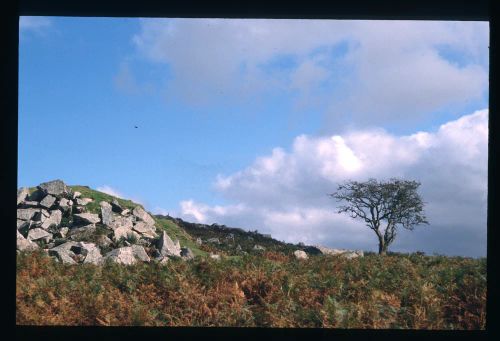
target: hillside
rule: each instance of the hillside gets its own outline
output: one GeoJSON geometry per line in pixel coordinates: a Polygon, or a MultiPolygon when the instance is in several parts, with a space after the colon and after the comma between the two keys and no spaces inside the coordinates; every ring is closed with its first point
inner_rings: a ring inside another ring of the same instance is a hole
{"type": "Polygon", "coordinates": [[[219,326],[438,329],[484,329],[486,321],[486,259],[472,259],[459,257],[427,256],[421,253],[379,255],[352,251],[285,243],[259,233],[215,224],[209,225],[198,224],[167,216],[151,215],[141,205],[82,186],[67,186],[60,179],[28,189],[20,189],[18,193],[16,304],[16,323],[20,325],[74,325],[219,326]]]}
{"type": "Polygon", "coordinates": [[[190,235],[195,242],[198,241],[198,247],[208,252],[219,253],[234,256],[264,251],[268,251],[281,252],[287,255],[291,254],[297,250],[303,250],[310,251],[307,247],[289,243],[282,242],[274,239],[269,235],[265,235],[254,231],[246,231],[240,228],[228,227],[224,225],[214,224],[210,225],[188,222],[181,219],[168,216],[156,215],[155,218],[169,222],[179,227],[190,235]]]}

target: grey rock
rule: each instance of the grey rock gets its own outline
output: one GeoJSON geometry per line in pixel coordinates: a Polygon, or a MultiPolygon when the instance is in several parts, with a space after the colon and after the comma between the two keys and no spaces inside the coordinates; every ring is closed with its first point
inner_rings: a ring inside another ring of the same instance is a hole
{"type": "Polygon", "coordinates": [[[75,200],[76,204],[81,206],[85,206],[91,202],[93,202],[93,199],[89,198],[76,198],[75,200]]]}
{"type": "Polygon", "coordinates": [[[195,254],[193,252],[190,248],[181,248],[181,254],[180,254],[182,258],[188,260],[193,259],[195,258],[195,254]]]}
{"type": "Polygon", "coordinates": [[[155,231],[155,227],[147,224],[147,223],[140,221],[133,226],[133,230],[134,230],[142,234],[145,234],[149,236],[152,236],[153,238],[157,236],[155,231]]]}
{"type": "Polygon", "coordinates": [[[210,238],[206,240],[208,243],[219,244],[220,244],[220,240],[217,238],[210,238]]]}
{"type": "Polygon", "coordinates": [[[74,214],[78,214],[87,213],[87,209],[83,206],[74,205],[73,204],[72,209],[74,213],[74,214]]]}
{"type": "Polygon", "coordinates": [[[61,198],[58,204],[60,209],[64,212],[66,212],[70,210],[72,205],[72,201],[65,198],[61,198]],[[70,204],[71,202],[71,206],[70,204]]]}
{"type": "Polygon", "coordinates": [[[48,238],[52,238],[52,234],[40,228],[34,228],[34,229],[29,230],[27,239],[32,241],[35,240],[43,239],[48,238]]]}
{"type": "Polygon", "coordinates": [[[73,240],[78,240],[87,239],[91,237],[96,231],[96,227],[94,224],[91,224],[75,228],[71,228],[68,232],[68,237],[73,240]]]}
{"type": "Polygon", "coordinates": [[[105,255],[105,259],[109,259],[117,263],[127,265],[131,265],[136,263],[137,261],[134,255],[134,253],[132,247],[123,247],[121,248],[115,249],[111,251],[105,255]]]}
{"type": "Polygon", "coordinates": [[[27,200],[28,201],[34,201],[38,202],[43,199],[43,198],[46,194],[41,190],[37,188],[32,193],[28,195],[27,200]]]}
{"type": "Polygon", "coordinates": [[[78,246],[79,244],[78,242],[72,241],[68,241],[66,242],[50,249],[53,251],[58,251],[62,250],[66,251],[70,251],[73,246],[78,246]]]}
{"type": "Polygon", "coordinates": [[[266,248],[260,245],[256,244],[255,244],[253,248],[255,250],[260,251],[264,251],[265,249],[266,248]]]}
{"type": "Polygon", "coordinates": [[[141,239],[142,238],[145,238],[151,240],[152,240],[158,237],[158,234],[155,232],[148,232],[140,234],[141,239]]]}
{"type": "Polygon", "coordinates": [[[54,210],[50,212],[50,216],[44,220],[41,226],[41,228],[47,230],[53,226],[57,227],[61,224],[62,216],[62,212],[58,210],[54,210]]]}
{"type": "Polygon", "coordinates": [[[109,226],[112,222],[113,220],[112,205],[105,201],[101,201],[100,204],[101,214],[102,222],[103,224],[109,226]]]}
{"type": "Polygon", "coordinates": [[[56,200],[57,199],[53,196],[49,194],[50,195],[46,195],[40,202],[40,206],[42,206],[48,209],[50,209],[54,204],[56,200]]]}
{"type": "Polygon", "coordinates": [[[76,199],[80,197],[81,197],[82,194],[80,192],[76,191],[73,193],[72,199],[76,199]]]}
{"type": "Polygon", "coordinates": [[[46,194],[54,195],[57,196],[61,196],[65,194],[69,194],[70,192],[69,188],[66,185],[63,181],[59,180],[56,180],[52,181],[43,183],[38,186],[37,187],[46,194]]]}
{"type": "Polygon", "coordinates": [[[294,250],[294,255],[296,259],[308,259],[308,257],[307,253],[301,250],[296,250],[295,252],[294,250]]]}
{"type": "Polygon", "coordinates": [[[54,256],[56,256],[62,263],[69,264],[77,264],[77,262],[73,259],[76,255],[71,250],[71,248],[78,245],[78,243],[70,241],[50,249],[49,250],[49,255],[54,256]]]}
{"type": "Polygon", "coordinates": [[[157,245],[161,255],[164,256],[175,256],[180,257],[181,251],[180,246],[178,240],[175,244],[170,238],[165,231],[163,231],[158,241],[158,245],[157,245]]]}
{"type": "Polygon", "coordinates": [[[145,238],[140,238],[141,239],[137,240],[137,243],[135,244],[140,245],[145,247],[149,247],[151,245],[151,241],[147,239],[149,239],[150,238],[144,239],[145,238]]]}
{"type": "Polygon", "coordinates": [[[29,221],[27,220],[32,220],[32,219],[35,215],[35,214],[40,212],[40,209],[30,208],[26,208],[28,209],[17,209],[17,219],[24,220],[29,221]]]}
{"type": "Polygon", "coordinates": [[[219,260],[221,259],[220,255],[216,254],[210,254],[210,258],[215,260],[219,260]]]}
{"type": "Polygon", "coordinates": [[[29,228],[30,224],[30,222],[28,221],[17,219],[17,230],[23,230],[27,228],[29,228]]]}
{"type": "Polygon", "coordinates": [[[357,251],[349,251],[341,254],[342,257],[344,257],[348,259],[352,259],[360,257],[363,257],[364,255],[363,251],[355,250],[357,251]]]}
{"type": "Polygon", "coordinates": [[[150,262],[150,258],[147,254],[144,248],[144,247],[137,245],[133,245],[131,246],[134,257],[139,260],[145,262],[150,262]]]}
{"type": "Polygon", "coordinates": [[[202,239],[201,238],[197,238],[196,240],[196,244],[198,245],[202,245],[202,239]]]}
{"type": "Polygon", "coordinates": [[[356,250],[336,249],[328,248],[323,246],[317,245],[313,246],[320,250],[322,254],[329,255],[340,255],[349,259],[355,258],[358,257],[363,257],[365,253],[361,250],[356,250]]]}
{"type": "MultiPolygon", "coordinates": [[[[121,226],[113,230],[114,236],[113,234],[113,239],[116,241],[120,240],[122,238],[129,238],[129,236],[134,235],[135,237],[134,232],[131,228],[125,226],[121,226]]],[[[137,236],[136,237],[138,240],[137,236]]]]}
{"type": "Polygon", "coordinates": [[[40,203],[37,201],[24,201],[19,205],[19,208],[35,208],[39,207],[40,203]]]}
{"type": "Polygon", "coordinates": [[[91,243],[79,242],[76,246],[72,246],[70,250],[79,255],[83,255],[83,263],[87,264],[88,263],[97,265],[102,262],[102,257],[99,248],[95,244],[91,243]]]}
{"type": "Polygon", "coordinates": [[[106,247],[112,244],[112,240],[108,238],[108,237],[104,235],[100,235],[99,237],[98,235],[96,242],[98,246],[102,247],[106,247]]]}
{"type": "Polygon", "coordinates": [[[131,229],[132,229],[133,225],[133,222],[131,217],[116,217],[109,225],[110,228],[114,230],[115,229],[121,227],[125,227],[131,229]]]}
{"type": "Polygon", "coordinates": [[[16,246],[17,250],[24,251],[33,251],[38,249],[39,248],[37,244],[32,242],[32,241],[25,238],[17,230],[17,241],[16,246]]]}
{"type": "Polygon", "coordinates": [[[69,228],[67,227],[62,227],[60,228],[58,233],[61,238],[65,238],[69,230],[69,228]]]}
{"type": "Polygon", "coordinates": [[[137,206],[133,209],[132,214],[140,220],[143,221],[149,225],[153,225],[155,224],[155,220],[141,207],[139,206],[137,206]]]}
{"type": "Polygon", "coordinates": [[[113,212],[117,213],[121,213],[123,210],[122,206],[119,203],[117,199],[113,199],[111,203],[112,208],[113,212]]]}
{"type": "Polygon", "coordinates": [[[25,201],[29,194],[29,192],[28,188],[24,187],[18,189],[17,194],[17,205],[18,205],[25,201]]]}
{"type": "Polygon", "coordinates": [[[74,214],[73,217],[75,220],[84,224],[95,224],[100,222],[101,220],[98,215],[99,214],[85,213],[81,213],[79,214],[74,214]]]}
{"type": "Polygon", "coordinates": [[[47,210],[42,208],[41,210],[34,215],[32,219],[33,221],[43,223],[46,219],[50,217],[50,212],[47,210]]]}
{"type": "Polygon", "coordinates": [[[130,214],[130,210],[128,209],[124,209],[121,213],[122,216],[128,216],[130,214]]]}
{"type": "Polygon", "coordinates": [[[236,251],[242,251],[242,248],[240,244],[238,244],[236,248],[236,251]]]}

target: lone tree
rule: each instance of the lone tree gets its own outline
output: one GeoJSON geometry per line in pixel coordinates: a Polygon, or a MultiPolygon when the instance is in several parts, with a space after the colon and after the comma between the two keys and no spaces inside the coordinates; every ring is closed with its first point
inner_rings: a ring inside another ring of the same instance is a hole
{"type": "Polygon", "coordinates": [[[412,231],[416,225],[423,224],[428,224],[423,211],[424,202],[417,192],[420,182],[414,181],[402,180],[393,178],[386,182],[379,182],[373,178],[365,182],[349,181],[339,185],[337,191],[329,195],[338,201],[347,203],[338,207],[338,213],[347,213],[353,218],[359,218],[363,220],[370,229],[374,231],[378,238],[379,242],[379,254],[383,255],[386,254],[388,247],[394,240],[396,236],[398,225],[412,231]]]}

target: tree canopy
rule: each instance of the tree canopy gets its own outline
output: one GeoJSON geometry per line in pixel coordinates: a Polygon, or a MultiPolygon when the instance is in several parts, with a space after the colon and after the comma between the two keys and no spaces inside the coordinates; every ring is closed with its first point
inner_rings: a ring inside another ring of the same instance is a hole
{"type": "Polygon", "coordinates": [[[385,254],[389,245],[393,242],[397,234],[397,227],[401,226],[406,229],[412,230],[419,224],[429,224],[423,212],[424,203],[417,190],[421,183],[414,181],[393,178],[385,182],[371,178],[367,181],[361,182],[349,180],[339,185],[336,192],[330,194],[330,196],[345,204],[338,206],[338,213],[348,213],[352,218],[361,219],[366,223],[366,226],[375,232],[379,240],[379,254],[385,254]]]}

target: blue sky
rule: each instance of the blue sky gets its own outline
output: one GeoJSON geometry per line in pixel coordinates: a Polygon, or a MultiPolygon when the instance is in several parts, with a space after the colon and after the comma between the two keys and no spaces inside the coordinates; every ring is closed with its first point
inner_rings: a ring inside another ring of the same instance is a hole
{"type": "Polygon", "coordinates": [[[324,244],[334,247],[375,249],[374,237],[356,223],[339,217],[324,194],[335,190],[335,184],[347,178],[410,176],[420,179],[434,225],[419,232],[403,233],[393,248],[401,251],[418,249],[449,254],[485,255],[486,245],[485,181],[486,176],[488,85],[488,24],[476,22],[393,22],[362,21],[172,19],[22,17],[20,23],[19,68],[19,139],[18,186],[33,186],[59,177],[69,184],[84,184],[142,202],[148,209],[206,223],[216,222],[263,231],[283,240],[324,244]],[[447,243],[430,242],[431,231],[446,239],[453,229],[453,238],[447,243]],[[454,197],[457,183],[467,181],[462,197],[454,197]],[[460,208],[466,218],[453,222],[450,214],[460,208]],[[450,166],[457,182],[447,181],[450,166]],[[375,160],[370,160],[369,149],[374,147],[375,160]],[[429,169],[437,173],[427,180],[429,169]],[[471,153],[464,152],[464,140],[471,153]],[[397,154],[395,150],[401,146],[407,146],[397,154]]]}

